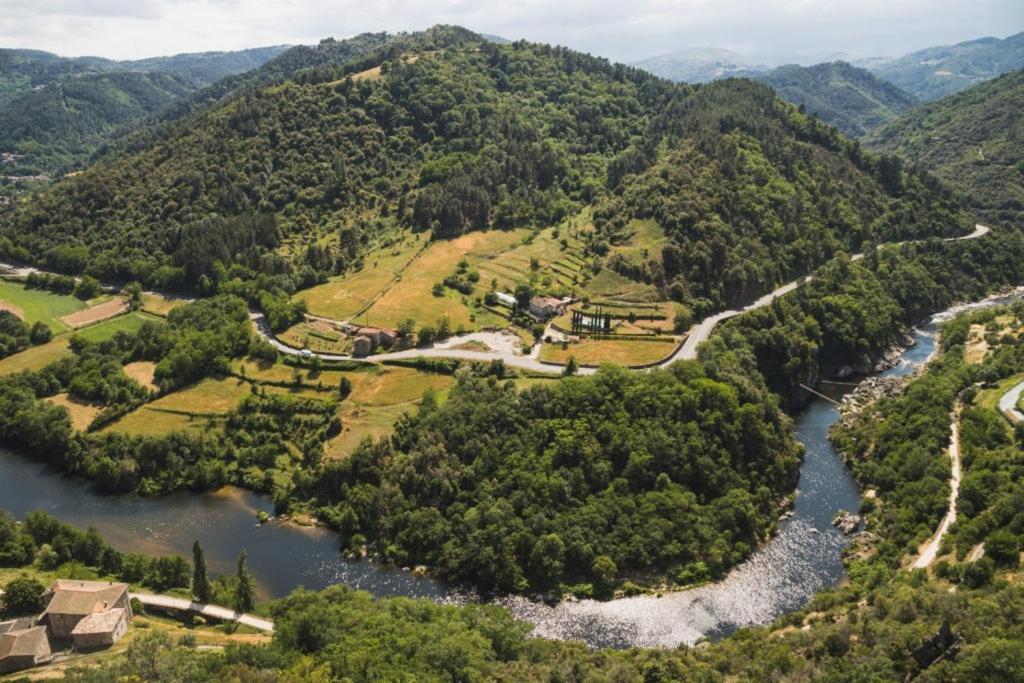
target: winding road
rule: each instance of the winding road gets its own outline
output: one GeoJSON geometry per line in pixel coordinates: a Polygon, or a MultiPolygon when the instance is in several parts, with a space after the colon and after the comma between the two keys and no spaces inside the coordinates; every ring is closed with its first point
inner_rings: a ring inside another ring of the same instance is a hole
{"type": "Polygon", "coordinates": [[[173,596],[142,593],[131,593],[130,598],[139,600],[143,605],[192,613],[213,618],[222,621],[234,622],[243,625],[268,633],[274,633],[274,625],[272,621],[216,605],[205,604],[173,596]]]}
{"type": "Polygon", "coordinates": [[[1024,422],[1024,414],[1017,408],[1022,392],[1024,392],[1024,380],[1013,387],[1000,398],[998,405],[1001,412],[1013,423],[1017,423],[1024,422]]]}
{"type": "MultiPolygon", "coordinates": [[[[540,344],[536,345],[528,356],[517,353],[516,346],[505,343],[501,337],[511,333],[481,332],[457,336],[426,349],[412,349],[357,358],[348,355],[321,353],[301,350],[283,343],[274,336],[262,313],[252,311],[251,316],[258,332],[281,353],[297,356],[316,356],[325,361],[352,360],[371,363],[420,358],[451,358],[460,360],[486,362],[501,360],[508,366],[540,373],[561,374],[565,366],[539,361],[540,344]],[[481,341],[491,347],[492,351],[477,351],[455,348],[469,341],[481,341]]],[[[700,345],[707,341],[719,323],[735,316],[769,305],[776,299],[813,280],[813,275],[808,275],[783,285],[764,295],[743,308],[727,310],[712,315],[691,326],[683,344],[656,367],[665,368],[678,361],[696,359],[700,345]]],[[[976,223],[974,231],[966,235],[944,239],[944,241],[959,241],[979,238],[991,232],[988,227],[976,223]]],[[[594,374],[596,367],[582,366],[577,370],[580,375],[594,374]]],[[[900,246],[907,241],[878,246],[900,246]]],[[[863,259],[863,254],[855,254],[851,260],[863,259]]]]}

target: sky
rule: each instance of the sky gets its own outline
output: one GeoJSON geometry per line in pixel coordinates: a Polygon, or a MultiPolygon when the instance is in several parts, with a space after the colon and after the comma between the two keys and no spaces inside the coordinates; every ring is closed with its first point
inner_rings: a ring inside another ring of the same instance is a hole
{"type": "Polygon", "coordinates": [[[1024,30],[1024,0],[633,0],[603,1],[561,0],[0,0],[0,47],[41,49],[67,56],[92,55],[122,59],[211,50],[230,50],[278,44],[316,43],[323,37],[345,38],[366,31],[413,31],[439,23],[458,24],[479,32],[562,45],[627,63],[685,47],[710,46],[727,48],[750,56],[771,55],[820,57],[842,53],[851,57],[896,56],[921,48],[992,35],[1003,37],[1024,30]]]}

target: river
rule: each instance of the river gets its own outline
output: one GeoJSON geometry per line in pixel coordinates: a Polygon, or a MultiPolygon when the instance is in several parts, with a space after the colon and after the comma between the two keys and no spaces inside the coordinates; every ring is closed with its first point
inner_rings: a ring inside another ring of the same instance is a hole
{"type": "MultiPolygon", "coordinates": [[[[582,640],[593,646],[674,646],[704,637],[719,637],[745,625],[765,623],[802,606],[817,590],[837,584],[844,576],[841,553],[846,541],[830,522],[841,508],[853,512],[859,508],[859,491],[826,436],[837,415],[834,405],[818,398],[795,418],[796,437],[806,446],[792,518],[782,521],[774,538],[719,582],[662,596],[647,595],[604,602],[586,600],[549,606],[513,596],[498,601],[535,626],[538,636],[582,640]]],[[[412,576],[409,572],[378,566],[368,561],[351,562],[341,559],[335,534],[324,529],[299,527],[275,521],[258,526],[256,512],[273,510],[268,498],[235,488],[204,494],[185,492],[157,498],[100,495],[85,481],[71,478],[11,450],[0,448],[0,506],[19,516],[40,508],[77,527],[95,526],[110,543],[121,550],[151,554],[176,553],[189,558],[194,540],[202,542],[212,572],[233,572],[236,556],[244,548],[263,597],[280,597],[300,585],[315,590],[340,582],[382,596],[404,595],[460,603],[466,596],[438,581],[412,576]]],[[[935,348],[935,322],[915,331],[915,345],[902,354],[900,362],[884,374],[905,374],[929,357],[935,348]]],[[[989,303],[1005,303],[1005,296],[989,303]]]]}

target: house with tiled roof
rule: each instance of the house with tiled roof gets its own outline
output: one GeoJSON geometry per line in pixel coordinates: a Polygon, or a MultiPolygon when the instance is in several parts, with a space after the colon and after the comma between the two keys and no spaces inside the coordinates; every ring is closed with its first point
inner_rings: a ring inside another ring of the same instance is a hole
{"type": "Polygon", "coordinates": [[[52,657],[52,653],[46,627],[37,624],[35,618],[26,618],[0,622],[0,675],[30,668],[49,662],[52,657]]]}
{"type": "Polygon", "coordinates": [[[73,640],[76,627],[87,618],[114,612],[117,620],[111,621],[112,617],[88,621],[92,639],[102,639],[94,632],[101,624],[107,628],[106,632],[111,640],[109,644],[115,641],[126,631],[132,615],[127,584],[96,581],[62,580],[55,581],[43,595],[44,612],[42,619],[49,628],[51,637],[61,641],[73,640]]]}

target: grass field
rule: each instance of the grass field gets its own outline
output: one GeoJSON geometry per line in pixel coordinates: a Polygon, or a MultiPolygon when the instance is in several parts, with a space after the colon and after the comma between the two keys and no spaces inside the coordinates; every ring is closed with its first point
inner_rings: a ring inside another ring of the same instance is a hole
{"type": "Polygon", "coordinates": [[[35,371],[41,369],[50,363],[61,358],[72,354],[69,348],[69,336],[65,335],[54,339],[47,343],[39,346],[32,346],[20,352],[0,360],[0,376],[16,373],[25,370],[35,371]]]}
{"type": "MultiPolygon", "coordinates": [[[[325,457],[334,458],[344,457],[351,453],[365,437],[370,437],[375,439],[390,433],[398,417],[416,406],[426,390],[435,390],[442,401],[454,380],[451,376],[419,372],[411,368],[368,366],[366,370],[340,372],[327,370],[313,376],[307,371],[301,371],[301,388],[307,394],[324,398],[335,397],[342,375],[352,381],[352,393],[341,404],[339,413],[342,419],[343,431],[325,445],[325,457]],[[323,391],[315,391],[319,384],[323,391]]],[[[246,360],[236,366],[236,372],[244,368],[245,376],[256,382],[294,382],[294,369],[279,363],[268,366],[246,360]]]]}
{"type": "Polygon", "coordinates": [[[185,300],[174,298],[168,298],[156,293],[151,292],[147,292],[142,294],[142,310],[157,316],[164,317],[172,310],[187,303],[185,300]]]}
{"type": "Polygon", "coordinates": [[[565,345],[559,344],[543,344],[540,354],[541,360],[565,364],[571,356],[579,363],[591,365],[602,363],[611,363],[628,366],[652,363],[669,356],[678,344],[671,340],[644,341],[630,340],[598,340],[584,339],[578,343],[565,345]]]}
{"type": "Polygon", "coordinates": [[[56,294],[45,290],[37,289],[30,289],[20,284],[5,280],[0,280],[0,300],[10,304],[19,309],[24,320],[31,324],[41,320],[49,325],[54,332],[60,332],[69,329],[57,319],[85,308],[87,304],[73,296],[56,294]]]}
{"type": "Polygon", "coordinates": [[[974,404],[981,407],[990,409],[999,412],[998,402],[1003,395],[1024,379],[1024,374],[1018,374],[1001,380],[994,388],[980,390],[974,400],[974,404]]]}
{"type": "Polygon", "coordinates": [[[287,330],[277,335],[280,340],[291,346],[298,348],[307,348],[316,352],[342,354],[351,353],[351,340],[343,334],[333,329],[330,324],[322,321],[313,320],[296,324],[287,330]]]}
{"type": "Polygon", "coordinates": [[[125,373],[143,387],[155,392],[158,388],[154,382],[154,373],[156,364],[149,361],[136,361],[128,364],[124,366],[125,373]]]}
{"type": "Polygon", "coordinates": [[[138,330],[147,321],[159,323],[163,322],[161,318],[148,314],[136,311],[100,322],[77,331],[74,334],[91,342],[103,341],[111,338],[120,331],[132,333],[138,330]]]}
{"type": "Polygon", "coordinates": [[[478,296],[482,297],[489,288],[489,281],[481,268],[481,280],[472,296],[467,297],[454,290],[445,288],[443,297],[433,296],[433,287],[455,271],[459,262],[465,258],[473,268],[488,259],[494,258],[521,243],[528,232],[524,230],[471,232],[454,239],[433,242],[411,265],[397,282],[358,319],[371,325],[395,327],[404,319],[411,317],[421,324],[433,324],[444,315],[448,317],[453,329],[461,326],[472,330],[483,324],[495,324],[492,320],[471,320],[472,310],[468,302],[478,296]]]}
{"type": "Polygon", "coordinates": [[[208,425],[210,416],[216,417],[225,414],[237,405],[239,401],[250,393],[250,383],[230,377],[222,379],[207,378],[193,385],[166,395],[137,409],[100,430],[145,435],[156,435],[182,429],[203,429],[208,425]]]}
{"type": "Polygon", "coordinates": [[[426,234],[410,235],[399,244],[369,255],[363,268],[358,272],[338,278],[296,294],[294,299],[307,301],[310,313],[341,320],[353,316],[387,288],[397,273],[407,266],[421,249],[427,238],[426,234]]]}
{"type": "Polygon", "coordinates": [[[71,417],[72,426],[77,430],[84,431],[102,410],[104,406],[93,404],[85,403],[71,397],[66,393],[60,393],[45,400],[55,405],[63,407],[67,409],[71,417]]]}

